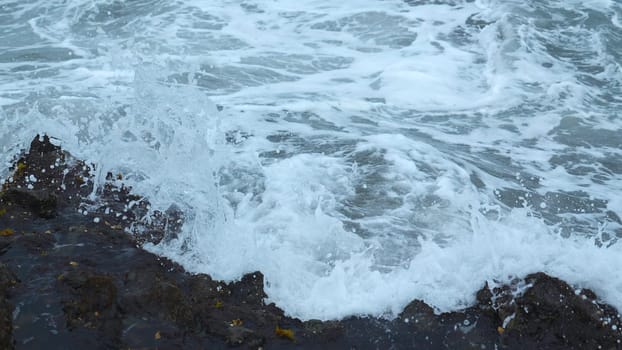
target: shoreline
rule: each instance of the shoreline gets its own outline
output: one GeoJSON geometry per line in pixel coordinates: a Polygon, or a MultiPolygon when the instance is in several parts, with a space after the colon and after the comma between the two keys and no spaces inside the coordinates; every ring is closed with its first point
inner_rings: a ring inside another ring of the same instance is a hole
{"type": "Polygon", "coordinates": [[[622,323],[617,309],[599,302],[595,294],[587,289],[576,290],[563,281],[542,273],[531,274],[512,284],[490,289],[483,281],[475,305],[460,311],[437,314],[424,301],[414,300],[393,320],[354,315],[338,321],[301,320],[287,317],[277,305],[264,303],[263,276],[259,271],[244,275],[240,281],[228,283],[214,280],[207,274],[190,275],[178,264],[141,249],[142,244],[173,238],[182,225],[184,215],[173,207],[164,212],[154,212],[148,220],[143,219],[148,212],[149,202],[123,185],[121,176],[109,174],[103,187],[96,189],[96,202],[86,199],[94,190],[90,166],[50,142],[48,137],[36,136],[25,154],[20,155],[0,193],[0,315],[0,348],[41,348],[52,349],[75,348],[114,349],[118,348],[215,349],[237,346],[250,349],[288,349],[294,347],[309,349],[408,349],[420,347],[430,349],[574,349],[622,349],[622,323]]]}

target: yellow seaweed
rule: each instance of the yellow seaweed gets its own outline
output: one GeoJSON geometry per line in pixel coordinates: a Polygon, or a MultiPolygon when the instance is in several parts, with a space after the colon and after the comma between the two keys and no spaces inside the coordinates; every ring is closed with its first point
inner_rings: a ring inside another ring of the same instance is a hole
{"type": "Polygon", "coordinates": [[[0,230],[0,236],[9,236],[14,234],[16,232],[13,229],[7,228],[5,229],[0,230]]]}
{"type": "Polygon", "coordinates": [[[281,337],[286,338],[292,341],[295,341],[294,332],[294,330],[281,328],[277,325],[275,329],[275,333],[276,335],[281,337]]]}
{"type": "Polygon", "coordinates": [[[23,175],[27,167],[27,165],[23,162],[18,162],[17,165],[15,173],[15,175],[19,177],[19,176],[23,175]]]}

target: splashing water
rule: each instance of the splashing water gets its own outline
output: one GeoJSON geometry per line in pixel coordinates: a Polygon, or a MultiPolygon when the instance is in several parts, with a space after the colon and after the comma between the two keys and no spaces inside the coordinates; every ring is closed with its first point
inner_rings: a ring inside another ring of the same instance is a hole
{"type": "Polygon", "coordinates": [[[622,123],[619,115],[622,105],[622,46],[621,5],[612,1],[459,1],[282,1],[85,1],[4,1],[0,10],[0,160],[5,166],[36,133],[46,132],[74,154],[98,165],[97,182],[108,169],[121,172],[136,192],[147,195],[156,210],[176,203],[188,216],[179,239],[146,248],[180,262],[187,269],[230,281],[256,269],[264,272],[267,296],[294,317],[329,319],[355,314],[393,315],[411,300],[419,297],[444,312],[470,305],[485,280],[503,281],[540,270],[593,290],[618,309],[622,308],[622,280],[616,268],[622,265],[622,249],[617,239],[622,236],[622,123]]]}

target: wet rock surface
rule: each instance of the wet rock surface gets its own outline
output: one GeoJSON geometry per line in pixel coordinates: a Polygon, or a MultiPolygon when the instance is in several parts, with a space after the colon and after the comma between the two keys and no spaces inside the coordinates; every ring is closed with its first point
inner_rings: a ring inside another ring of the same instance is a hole
{"type": "Polygon", "coordinates": [[[8,298],[9,296],[9,289],[17,283],[17,278],[9,269],[6,265],[0,263],[0,348],[9,349],[13,343],[13,334],[12,320],[13,308],[8,298]]]}
{"type": "Polygon", "coordinates": [[[221,349],[235,347],[254,349],[414,349],[621,349],[621,325],[619,313],[610,306],[600,303],[592,291],[574,288],[560,280],[538,272],[510,284],[491,287],[485,285],[477,294],[476,305],[459,312],[438,314],[422,301],[414,300],[393,320],[357,316],[338,321],[303,321],[287,317],[275,304],[264,304],[263,275],[259,272],[247,274],[239,282],[223,283],[203,274],[191,275],[173,262],[140,249],[142,243],[159,241],[175,235],[183,224],[183,214],[176,208],[150,214],[148,201],[122,185],[122,176],[109,174],[102,188],[95,188],[91,172],[95,167],[75,159],[44,137],[35,137],[29,150],[18,159],[0,194],[0,349],[37,349],[221,349]]]}

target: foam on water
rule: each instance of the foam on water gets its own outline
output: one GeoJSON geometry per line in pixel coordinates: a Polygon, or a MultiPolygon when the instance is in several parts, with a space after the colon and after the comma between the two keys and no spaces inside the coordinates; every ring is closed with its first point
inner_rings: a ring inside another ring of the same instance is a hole
{"type": "Polygon", "coordinates": [[[72,153],[97,164],[97,182],[109,170],[121,172],[138,193],[147,194],[155,210],[175,204],[186,211],[184,231],[177,239],[146,248],[182,263],[189,270],[232,281],[255,269],[264,272],[267,297],[295,317],[330,319],[355,314],[394,316],[413,298],[423,299],[442,312],[468,306],[485,280],[501,282],[541,270],[580,286],[592,288],[606,301],[622,310],[621,248],[617,240],[622,234],[622,127],[619,116],[622,91],[620,5],[612,1],[319,1],[138,1],[11,2],[0,6],[0,158],[5,165],[36,132],[47,132],[72,153]]]}

